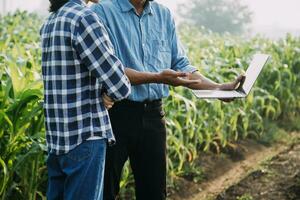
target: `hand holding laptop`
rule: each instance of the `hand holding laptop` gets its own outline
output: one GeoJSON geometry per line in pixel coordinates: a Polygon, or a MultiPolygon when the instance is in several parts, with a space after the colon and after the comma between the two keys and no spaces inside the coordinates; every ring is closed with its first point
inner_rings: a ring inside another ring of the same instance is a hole
{"type": "Polygon", "coordinates": [[[242,87],[243,84],[245,80],[246,76],[243,74],[241,75],[239,75],[233,82],[221,84],[219,88],[219,90],[223,90],[226,91],[226,90],[228,91],[237,89],[238,87],[242,87]]]}
{"type": "MultiPolygon", "coordinates": [[[[246,77],[243,73],[242,75],[239,75],[233,82],[221,84],[220,88],[218,89],[221,90],[226,91],[230,91],[238,89],[240,87],[242,87],[245,81],[246,77]]],[[[227,103],[233,101],[234,101],[235,98],[222,98],[218,99],[220,100],[227,103]]]]}
{"type": "Polygon", "coordinates": [[[198,98],[213,99],[219,99],[224,100],[226,99],[230,100],[234,98],[243,98],[247,96],[250,92],[255,82],[263,67],[264,67],[268,60],[270,56],[265,54],[255,54],[244,76],[243,75],[238,77],[234,82],[227,84],[229,85],[223,84],[224,86],[217,90],[192,90],[192,91],[198,98]],[[238,87],[237,88],[238,83],[240,83],[238,87]]]}

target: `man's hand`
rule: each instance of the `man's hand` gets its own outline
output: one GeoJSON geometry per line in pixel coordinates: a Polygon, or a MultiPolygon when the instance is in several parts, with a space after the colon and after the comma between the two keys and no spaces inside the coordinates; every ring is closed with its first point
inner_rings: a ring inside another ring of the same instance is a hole
{"type": "Polygon", "coordinates": [[[198,80],[189,80],[188,77],[188,73],[182,72],[177,72],[173,70],[168,69],[163,71],[158,74],[158,78],[159,82],[176,87],[178,86],[182,86],[187,87],[198,82],[198,80]]]}
{"type": "MultiPolygon", "coordinates": [[[[246,75],[240,75],[233,81],[234,82],[228,83],[221,84],[219,89],[222,90],[234,90],[243,85],[244,82],[246,77],[244,76],[246,75]]],[[[229,98],[231,99],[218,99],[224,102],[230,102],[234,100],[234,98],[229,98]]]]}
{"type": "Polygon", "coordinates": [[[109,110],[114,104],[114,103],[113,99],[108,96],[106,96],[108,95],[104,93],[102,96],[103,101],[104,105],[106,108],[107,109],[109,110]]]}
{"type": "Polygon", "coordinates": [[[221,84],[219,88],[219,90],[234,90],[238,88],[238,87],[244,83],[246,77],[244,76],[246,75],[239,75],[233,82],[221,84]]]}

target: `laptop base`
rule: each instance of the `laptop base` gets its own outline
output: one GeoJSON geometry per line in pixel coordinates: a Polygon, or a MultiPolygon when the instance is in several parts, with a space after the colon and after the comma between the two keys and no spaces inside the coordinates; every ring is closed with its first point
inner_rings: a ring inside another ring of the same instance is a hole
{"type": "Polygon", "coordinates": [[[240,92],[234,90],[234,91],[215,90],[192,90],[196,97],[200,98],[215,99],[222,99],[239,98],[243,98],[247,95],[240,92]]]}

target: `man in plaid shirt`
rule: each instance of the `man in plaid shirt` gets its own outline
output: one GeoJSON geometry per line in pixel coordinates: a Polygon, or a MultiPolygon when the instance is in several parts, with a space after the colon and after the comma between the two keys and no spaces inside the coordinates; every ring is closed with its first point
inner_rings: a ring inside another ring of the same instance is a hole
{"type": "Polygon", "coordinates": [[[115,57],[113,48],[110,42],[106,31],[96,15],[84,5],[90,0],[50,0],[51,5],[50,10],[51,14],[44,24],[41,29],[42,49],[42,69],[44,85],[44,105],[47,143],[49,154],[47,162],[49,181],[47,195],[47,199],[78,199],[83,200],[102,199],[104,165],[106,149],[106,144],[115,142],[107,110],[104,103],[105,99],[112,99],[116,101],[126,98],[130,93],[130,83],[124,73],[124,68],[118,58],[115,57]]]}

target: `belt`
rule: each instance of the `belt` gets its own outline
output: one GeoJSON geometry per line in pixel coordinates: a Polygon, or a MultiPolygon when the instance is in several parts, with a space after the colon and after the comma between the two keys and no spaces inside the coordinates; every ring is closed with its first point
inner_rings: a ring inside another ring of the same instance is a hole
{"type": "Polygon", "coordinates": [[[115,106],[130,107],[135,108],[133,107],[140,108],[156,108],[162,106],[162,100],[160,99],[150,101],[148,100],[141,102],[133,101],[129,100],[125,99],[127,100],[123,100],[119,102],[116,102],[115,106]]]}

